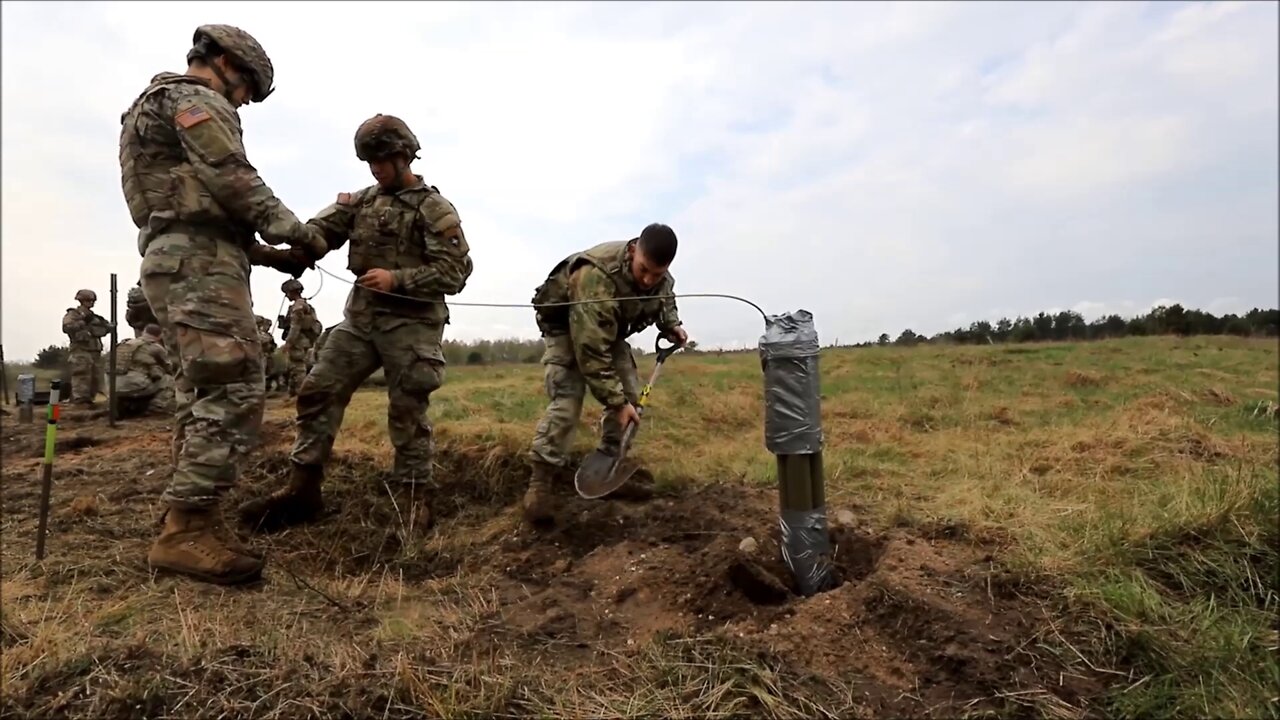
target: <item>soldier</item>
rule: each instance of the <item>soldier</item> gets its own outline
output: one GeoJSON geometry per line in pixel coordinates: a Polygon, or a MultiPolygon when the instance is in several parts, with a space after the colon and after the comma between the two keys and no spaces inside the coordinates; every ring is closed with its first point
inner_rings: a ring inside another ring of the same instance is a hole
{"type": "Polygon", "coordinates": [[[146,325],[158,322],[146,299],[141,287],[141,279],[128,291],[125,318],[127,323],[134,331],[134,337],[136,338],[142,335],[146,325]]]}
{"type": "Polygon", "coordinates": [[[533,301],[537,305],[589,300],[602,302],[537,309],[537,322],[544,339],[545,387],[550,401],[536,429],[528,457],[533,472],[524,500],[524,517],[530,524],[550,520],[555,510],[550,484],[558,469],[565,468],[587,388],[605,408],[600,450],[614,455],[619,449],[622,434],[629,421],[640,421],[634,405],[638,401],[639,383],[636,366],[627,338],[655,324],[662,335],[682,346],[687,340],[674,298],[620,300],[616,298],[673,295],[674,280],[667,270],[677,251],[677,237],[670,227],[656,223],[644,228],[638,238],[601,244],[560,261],[536,291],[533,301]]]}
{"type": "Polygon", "coordinates": [[[272,192],[246,157],[238,108],[250,102],[263,102],[273,91],[273,65],[261,46],[250,34],[229,25],[202,25],[195,31],[186,74],[158,73],[121,117],[120,158],[123,193],[138,233],[142,289],[159,322],[175,373],[174,471],[162,499],[167,506],[162,529],[147,555],[150,566],[222,585],[258,579],[264,564],[260,556],[246,547],[224,521],[220,501],[238,481],[243,457],[257,442],[264,409],[264,383],[249,283],[250,264],[269,266],[297,277],[327,248],[318,230],[301,222],[272,192]],[[255,232],[272,245],[289,244],[289,251],[255,242],[255,232]]]}
{"type": "MultiPolygon", "coordinates": [[[[432,483],[432,428],[426,416],[431,393],[442,385],[444,376],[443,332],[450,315],[444,296],[461,293],[474,268],[455,206],[409,168],[421,146],[402,120],[381,113],[359,125],[354,140],[357,158],[367,162],[377,183],[354,193],[344,193],[308,223],[322,230],[331,252],[350,240],[348,267],[358,278],[349,295],[342,320],[326,338],[316,364],[303,383],[297,398],[297,435],[291,456],[293,470],[287,486],[268,496],[249,501],[240,507],[243,521],[264,529],[313,520],[323,509],[321,489],[323,470],[353,391],[380,366],[387,378],[389,436],[395,449],[394,476],[407,489],[432,483]]],[[[426,527],[431,513],[419,492],[414,513],[426,527]]]]}
{"type": "Polygon", "coordinates": [[[314,310],[302,296],[303,286],[298,280],[291,278],[283,283],[281,288],[290,302],[289,310],[282,325],[285,355],[289,363],[288,380],[289,396],[295,396],[310,370],[308,359],[311,350],[322,329],[314,310]]]}
{"type": "Polygon", "coordinates": [[[102,352],[103,348],[102,338],[110,334],[112,326],[109,321],[93,312],[92,308],[96,302],[96,293],[88,289],[80,289],[74,297],[80,303],[78,307],[68,308],[62,322],[62,328],[69,338],[69,361],[72,384],[71,404],[92,407],[98,392],[99,379],[103,376],[102,352]]]}
{"type": "Polygon", "coordinates": [[[125,418],[154,413],[172,413],[174,408],[174,390],[169,355],[161,340],[161,328],[157,323],[146,324],[142,337],[123,340],[117,346],[117,374],[116,381],[117,409],[120,417],[125,418]]]}
{"type": "MultiPolygon", "coordinates": [[[[271,331],[272,324],[269,319],[255,314],[255,320],[257,324],[259,340],[261,347],[264,382],[271,374],[271,365],[276,348],[276,344],[271,331]]],[[[264,387],[264,392],[270,388],[264,387]]]]}
{"type": "Polygon", "coordinates": [[[322,332],[311,349],[308,359],[308,372],[316,363],[320,352],[330,334],[337,325],[331,325],[322,332]]]}

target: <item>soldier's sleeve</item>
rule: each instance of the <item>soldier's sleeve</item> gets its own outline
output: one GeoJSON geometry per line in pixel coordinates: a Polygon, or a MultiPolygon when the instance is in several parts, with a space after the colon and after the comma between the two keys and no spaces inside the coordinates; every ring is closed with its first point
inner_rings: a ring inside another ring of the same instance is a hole
{"type": "Polygon", "coordinates": [[[323,209],[306,223],[319,230],[330,252],[339,249],[346,243],[353,228],[357,210],[357,200],[360,194],[340,193],[335,201],[323,209]]]}
{"type": "Polygon", "coordinates": [[[303,223],[274,194],[247,159],[239,120],[230,104],[215,98],[195,93],[178,97],[174,104],[174,125],[197,176],[217,201],[237,221],[253,228],[270,244],[308,245],[315,237],[315,231],[303,223]]]}
{"type": "MultiPolygon", "coordinates": [[[[678,306],[674,297],[662,299],[662,301],[658,325],[658,329],[662,334],[667,334],[683,323],[679,315],[678,306]]],[[[673,278],[669,281],[668,287],[666,292],[673,295],[675,291],[675,282],[673,278]]]]}
{"type": "Polygon", "coordinates": [[[94,337],[100,338],[109,335],[111,331],[110,321],[103,317],[96,314],[92,316],[92,321],[89,328],[94,337]]]}
{"type": "Polygon", "coordinates": [[[65,314],[62,323],[63,332],[69,336],[70,340],[74,342],[82,339],[86,329],[85,321],[81,314],[72,309],[65,314]]]}
{"type": "Polygon", "coordinates": [[[569,300],[597,300],[602,302],[572,305],[569,309],[570,336],[578,366],[593,396],[607,408],[617,407],[627,402],[622,383],[613,367],[610,347],[618,338],[617,306],[613,282],[598,268],[588,265],[576,271],[569,279],[569,300]]]}
{"type": "Polygon", "coordinates": [[[172,370],[167,351],[161,346],[153,343],[151,351],[151,356],[154,360],[156,366],[166,375],[172,375],[172,370]]]}
{"type": "Polygon", "coordinates": [[[473,262],[469,254],[469,248],[456,208],[441,195],[433,193],[423,203],[421,208],[427,231],[425,238],[427,264],[416,268],[393,270],[398,293],[416,297],[437,293],[454,296],[462,291],[474,269],[473,262]]]}

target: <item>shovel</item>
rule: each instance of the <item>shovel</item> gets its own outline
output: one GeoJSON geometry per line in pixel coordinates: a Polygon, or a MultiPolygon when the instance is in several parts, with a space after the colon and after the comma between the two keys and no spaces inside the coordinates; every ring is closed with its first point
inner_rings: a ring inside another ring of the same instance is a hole
{"type": "MultiPolygon", "coordinates": [[[[624,463],[627,451],[638,427],[632,420],[624,430],[617,457],[597,449],[584,458],[575,476],[575,488],[580,496],[587,499],[601,498],[618,489],[634,474],[638,467],[635,463],[624,463]]],[[[655,341],[656,360],[651,376],[641,392],[637,405],[637,414],[642,417],[652,388],[666,359],[681,347],[673,343],[663,348],[661,335],[655,341]]]]}

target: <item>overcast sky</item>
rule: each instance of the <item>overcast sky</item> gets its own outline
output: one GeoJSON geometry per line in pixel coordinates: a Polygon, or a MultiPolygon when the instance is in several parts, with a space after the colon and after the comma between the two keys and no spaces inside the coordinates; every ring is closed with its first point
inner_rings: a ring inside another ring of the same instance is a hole
{"type": "MultiPolygon", "coordinates": [[[[119,116],[157,71],[183,71],[193,29],[205,22],[237,24],[255,35],[274,59],[277,91],[267,102],[241,109],[249,158],[283,202],[305,220],[342,193],[373,183],[351,144],[357,124],[379,111],[406,119],[424,146],[414,168],[458,206],[477,268],[460,301],[523,303],[562,256],[601,241],[628,239],[653,220],[671,224],[682,242],[672,270],[679,291],[745,294],[771,312],[809,309],[823,341],[857,342],[908,328],[927,335],[976,320],[1074,307],[1090,319],[1104,312],[1137,313],[1171,300],[1221,313],[1277,305],[1277,3],[1236,3],[584,3],[108,3],[5,3],[3,7],[3,177],[2,338],[8,358],[29,358],[44,345],[66,343],[59,321],[80,286],[96,289],[105,316],[110,272],[120,275],[120,320],[141,259],[118,179],[119,116]]],[[[686,299],[680,305],[691,337],[706,345],[754,346],[764,326],[751,308],[719,299],[686,299]]],[[[448,338],[538,336],[531,309],[455,308],[448,338]]],[[[324,324],[339,322],[348,286],[311,270],[301,278],[324,324]]],[[[256,312],[275,319],[285,275],[256,267],[252,280],[256,312]]],[[[347,279],[345,248],[320,264],[347,279]]]]}

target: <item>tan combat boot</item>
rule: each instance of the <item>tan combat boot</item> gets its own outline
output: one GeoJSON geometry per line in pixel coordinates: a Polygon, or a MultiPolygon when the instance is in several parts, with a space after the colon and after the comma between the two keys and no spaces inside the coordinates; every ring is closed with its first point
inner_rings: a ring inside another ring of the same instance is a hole
{"type": "Polygon", "coordinates": [[[242,504],[238,510],[241,521],[252,529],[266,532],[314,520],[324,509],[321,488],[323,477],[323,467],[319,465],[306,465],[294,464],[287,485],[267,496],[249,500],[242,504]]]}
{"type": "Polygon", "coordinates": [[[163,569],[214,584],[230,585],[253,581],[260,577],[264,564],[262,560],[234,551],[217,532],[217,510],[199,510],[171,508],[166,512],[164,525],[148,554],[148,564],[153,569],[163,569]]]}
{"type": "Polygon", "coordinates": [[[532,473],[528,488],[523,499],[523,513],[525,521],[531,524],[543,523],[549,521],[553,518],[556,506],[552,491],[551,483],[556,471],[556,467],[535,461],[532,465],[532,473]]]}

